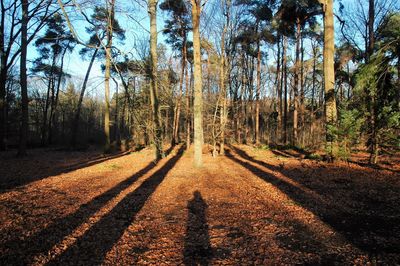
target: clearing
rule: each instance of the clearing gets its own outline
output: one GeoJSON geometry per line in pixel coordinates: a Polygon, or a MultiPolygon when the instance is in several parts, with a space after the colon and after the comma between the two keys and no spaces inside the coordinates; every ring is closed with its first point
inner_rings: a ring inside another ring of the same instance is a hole
{"type": "Polygon", "coordinates": [[[153,153],[150,149],[104,157],[92,152],[33,151],[31,157],[21,160],[5,155],[0,161],[0,265],[100,265],[210,265],[355,264],[400,264],[400,175],[397,170],[373,169],[356,164],[319,162],[305,159],[294,152],[268,151],[242,145],[228,147],[226,155],[213,159],[209,153],[204,155],[204,168],[192,169],[192,151],[184,152],[181,146],[174,148],[167,157],[156,164],[152,161],[153,153]]]}

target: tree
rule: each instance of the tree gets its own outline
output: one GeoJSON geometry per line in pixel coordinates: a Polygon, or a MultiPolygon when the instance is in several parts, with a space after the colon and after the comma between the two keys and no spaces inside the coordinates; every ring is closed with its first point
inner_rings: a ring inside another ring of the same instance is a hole
{"type": "MultiPolygon", "coordinates": [[[[103,44],[104,38],[106,37],[108,26],[108,11],[103,7],[95,7],[94,12],[91,16],[90,20],[91,22],[91,26],[86,28],[87,33],[91,34],[90,38],[83,49],[81,49],[80,54],[83,57],[88,54],[92,53],[90,58],[90,62],[83,81],[77,106],[72,126],[71,139],[71,146],[76,148],[77,141],[76,139],[79,129],[79,122],[82,104],[90,74],[91,70],[96,59],[105,59],[106,53],[103,44]]],[[[114,37],[121,41],[125,39],[125,31],[121,27],[117,19],[113,15],[112,29],[112,33],[114,37]]]]}
{"type": "Polygon", "coordinates": [[[167,19],[165,27],[164,34],[168,35],[167,43],[172,45],[173,49],[179,51],[181,55],[181,71],[179,81],[179,91],[174,110],[173,131],[172,137],[171,144],[174,145],[179,141],[179,125],[181,109],[181,105],[183,92],[183,87],[185,72],[185,70],[187,75],[187,54],[188,46],[192,45],[187,41],[188,34],[191,29],[190,21],[189,12],[184,1],[182,0],[165,0],[160,6],[161,9],[167,11],[171,14],[172,19],[167,19]]]}
{"type": "Polygon", "coordinates": [[[287,0],[282,0],[278,13],[282,26],[287,28],[283,31],[288,35],[294,35],[295,43],[295,53],[294,76],[293,95],[294,93],[293,102],[293,120],[292,145],[298,145],[299,143],[298,139],[299,127],[299,112],[304,111],[300,107],[301,103],[299,93],[303,95],[302,63],[302,46],[303,34],[306,23],[313,24],[315,23],[315,15],[320,14],[320,6],[316,0],[303,0],[299,1],[287,0]]]}
{"type": "Polygon", "coordinates": [[[335,130],[337,119],[337,113],[335,93],[335,82],[334,59],[334,53],[335,49],[334,40],[334,21],[333,4],[333,0],[329,0],[323,1],[319,0],[323,7],[324,25],[324,47],[323,56],[324,64],[323,68],[324,76],[325,105],[326,133],[327,150],[332,158],[336,148],[335,135],[335,130]]]}
{"type": "Polygon", "coordinates": [[[202,0],[191,0],[192,10],[193,36],[194,70],[194,165],[197,167],[201,167],[203,163],[202,160],[203,133],[203,121],[202,119],[203,111],[202,72],[201,54],[200,33],[200,18],[202,6],[207,2],[202,3],[202,0]]]}
{"type": "Polygon", "coordinates": [[[255,111],[255,129],[254,135],[255,143],[259,145],[260,139],[260,106],[261,84],[261,65],[262,61],[261,57],[262,53],[261,48],[261,41],[266,41],[270,40],[271,35],[267,25],[272,18],[272,10],[271,8],[273,1],[255,1],[257,0],[249,1],[245,0],[241,0],[236,4],[247,6],[250,16],[250,20],[244,20],[243,23],[245,27],[244,31],[241,38],[245,38],[241,41],[245,41],[249,44],[255,44],[255,52],[257,60],[257,74],[256,93],[255,97],[256,102],[255,111]]]}
{"type": "Polygon", "coordinates": [[[21,0],[22,15],[21,20],[21,46],[20,69],[20,80],[21,92],[22,100],[21,98],[22,106],[22,114],[20,134],[20,140],[18,154],[20,156],[26,156],[26,144],[28,132],[28,99],[27,76],[27,65],[26,67],[28,41],[27,37],[28,25],[28,12],[29,4],[27,0],[21,0]]]}
{"type": "MultiPolygon", "coordinates": [[[[53,2],[49,0],[38,0],[23,2],[32,8],[23,7],[22,0],[14,0],[7,2],[1,0],[0,25],[0,113],[0,150],[4,150],[8,147],[6,142],[7,124],[6,115],[7,109],[6,88],[8,81],[8,77],[18,58],[24,62],[25,54],[23,57],[21,54],[33,40],[46,24],[48,18],[52,16],[59,9],[50,9],[53,2]],[[19,10],[21,7],[21,19],[18,19],[19,10]],[[27,11],[23,21],[22,12],[27,11]],[[26,25],[26,36],[22,37],[22,33],[25,33],[25,23],[26,25]],[[17,42],[18,38],[25,41],[23,43],[17,42]]],[[[21,156],[26,148],[26,144],[27,138],[23,137],[27,134],[22,132],[28,130],[26,117],[28,117],[28,106],[27,108],[28,99],[27,92],[21,90],[21,96],[24,95],[24,101],[23,106],[24,115],[20,116],[25,120],[21,120],[20,142],[21,156]]],[[[25,84],[21,84],[24,86],[21,89],[25,90],[25,84]]]]}
{"type": "Polygon", "coordinates": [[[162,139],[161,134],[162,132],[160,124],[160,114],[158,98],[158,72],[157,65],[158,67],[157,46],[157,8],[158,0],[149,0],[148,5],[148,10],[150,17],[150,46],[151,68],[151,73],[150,78],[151,82],[150,87],[150,95],[152,112],[153,128],[153,142],[155,146],[155,153],[156,161],[160,159],[164,156],[162,146],[162,139]]]}
{"type": "Polygon", "coordinates": [[[35,41],[35,46],[36,46],[40,56],[34,61],[34,66],[32,70],[35,73],[43,73],[48,81],[46,102],[43,114],[42,137],[41,141],[42,145],[48,144],[52,144],[52,127],[54,123],[54,118],[56,110],[61,82],[63,77],[67,76],[63,69],[66,52],[72,52],[75,45],[74,39],[67,29],[64,20],[60,14],[56,13],[53,17],[49,18],[47,24],[47,28],[44,34],[35,41]]]}

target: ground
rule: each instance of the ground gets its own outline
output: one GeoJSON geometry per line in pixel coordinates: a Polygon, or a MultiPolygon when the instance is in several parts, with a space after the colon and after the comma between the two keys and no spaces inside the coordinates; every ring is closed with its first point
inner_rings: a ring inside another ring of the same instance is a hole
{"type": "Polygon", "coordinates": [[[394,164],[391,169],[373,168],[351,163],[328,163],[306,159],[299,153],[292,151],[261,150],[248,146],[228,146],[226,155],[213,158],[205,147],[204,168],[192,168],[192,151],[184,151],[183,147],[178,146],[157,164],[152,161],[153,153],[149,148],[136,152],[102,156],[95,151],[71,152],[48,150],[32,151],[30,157],[22,160],[13,158],[6,153],[1,156],[0,165],[0,265],[182,265],[284,265],[305,264],[318,265],[368,264],[391,265],[400,263],[400,175],[394,164]]]}

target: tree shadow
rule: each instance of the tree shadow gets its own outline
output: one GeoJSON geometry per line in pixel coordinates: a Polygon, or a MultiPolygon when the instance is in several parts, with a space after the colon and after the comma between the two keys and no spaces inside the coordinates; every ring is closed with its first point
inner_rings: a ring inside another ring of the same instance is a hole
{"type": "MultiPolygon", "coordinates": [[[[20,187],[36,181],[38,181],[49,177],[67,173],[80,169],[92,166],[114,159],[122,157],[130,153],[128,152],[122,152],[104,157],[103,155],[93,158],[64,166],[59,162],[54,162],[50,163],[46,162],[43,165],[39,162],[35,164],[31,162],[32,158],[20,159],[15,158],[9,159],[9,164],[23,165],[24,174],[20,175],[21,168],[17,167],[4,167],[4,170],[8,170],[2,174],[0,170],[0,192],[0,193],[20,187]],[[19,176],[16,179],[15,176],[19,176]],[[18,171],[18,173],[14,172],[18,171]],[[10,162],[15,161],[17,162],[10,162]]],[[[47,160],[48,157],[44,158],[40,158],[40,160],[47,160]]],[[[53,156],[50,153],[49,156],[53,156]]],[[[4,163],[7,163],[5,159],[4,163]]]]}
{"type": "MultiPolygon", "coordinates": [[[[147,166],[137,172],[132,176],[122,181],[115,186],[94,198],[89,202],[81,205],[78,210],[64,217],[59,218],[54,221],[48,226],[42,230],[28,238],[16,239],[15,238],[6,242],[4,246],[11,252],[0,256],[0,264],[16,265],[22,265],[30,263],[34,256],[45,253],[51,249],[55,245],[60,242],[69,235],[80,225],[86,221],[104,206],[121,192],[126,189],[134,183],[141,177],[157,166],[155,162],[150,162],[147,166]]],[[[154,181],[154,175],[159,174],[160,176],[165,169],[169,167],[168,163],[164,167],[159,170],[152,176],[154,181]]],[[[178,159],[175,157],[168,162],[172,163],[172,160],[178,159]]]]}
{"type": "MultiPolygon", "coordinates": [[[[236,147],[230,147],[240,158],[235,157],[233,153],[228,153],[228,158],[244,167],[257,176],[276,187],[284,193],[297,204],[310,211],[335,230],[343,235],[347,240],[360,249],[372,255],[383,252],[400,254],[400,248],[398,242],[400,239],[400,210],[399,206],[394,206],[392,202],[381,202],[377,199],[371,198],[370,192],[372,188],[379,192],[384,193],[388,189],[377,181],[370,185],[366,182],[357,184],[350,179],[340,178],[340,175],[351,169],[342,169],[314,168],[309,171],[313,172],[305,172],[300,169],[282,169],[251,157],[244,151],[236,147]],[[264,171],[260,166],[270,170],[279,172],[283,174],[288,178],[314,192],[324,200],[322,201],[313,194],[306,193],[296,186],[286,181],[264,171]],[[332,179],[325,178],[322,182],[318,182],[312,179],[322,178],[326,175],[326,171],[333,171],[338,174],[332,179]],[[243,161],[242,159],[249,161],[254,164],[243,161]]],[[[363,174],[357,172],[358,175],[363,174]]]]}
{"type": "Polygon", "coordinates": [[[183,155],[183,147],[180,147],[176,155],[171,158],[158,170],[148,178],[136,189],[127,195],[109,212],[105,215],[88,230],[85,234],[75,241],[73,245],[69,247],[59,256],[49,263],[49,265],[58,265],[62,264],[75,265],[98,265],[102,263],[107,253],[121,237],[126,229],[134,222],[137,214],[145,204],[148,199],[161,183],[169,172],[183,155]]]}
{"type": "Polygon", "coordinates": [[[198,190],[193,193],[193,198],[189,201],[187,206],[188,210],[188,218],[186,230],[186,234],[184,248],[184,265],[208,265],[213,255],[213,254],[210,242],[209,230],[207,221],[206,216],[206,211],[208,207],[206,203],[198,190]]]}

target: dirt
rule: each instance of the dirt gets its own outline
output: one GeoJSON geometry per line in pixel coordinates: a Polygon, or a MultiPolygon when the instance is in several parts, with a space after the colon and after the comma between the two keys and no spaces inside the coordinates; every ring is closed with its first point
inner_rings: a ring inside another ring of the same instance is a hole
{"type": "Polygon", "coordinates": [[[396,170],[367,167],[352,163],[328,163],[306,159],[293,153],[256,149],[249,146],[229,146],[225,155],[213,159],[209,151],[204,156],[204,168],[193,168],[192,151],[185,151],[180,145],[157,164],[153,162],[153,152],[148,149],[132,153],[117,154],[104,157],[95,152],[76,153],[51,151],[40,151],[23,161],[3,155],[0,167],[0,265],[244,265],[285,265],[304,264],[319,265],[368,264],[391,265],[400,263],[400,175],[396,170]]]}

